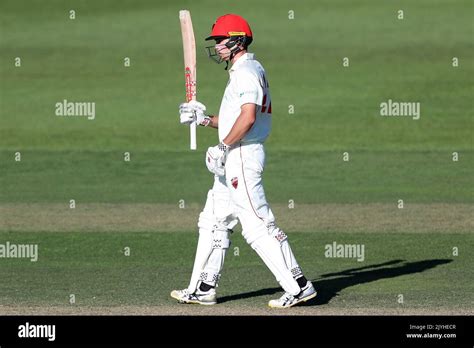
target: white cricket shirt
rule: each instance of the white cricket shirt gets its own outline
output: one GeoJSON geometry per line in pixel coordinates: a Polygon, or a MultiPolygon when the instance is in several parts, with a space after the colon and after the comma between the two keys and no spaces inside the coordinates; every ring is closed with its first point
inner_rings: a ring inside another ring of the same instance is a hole
{"type": "Polygon", "coordinates": [[[219,112],[219,121],[218,128],[219,140],[222,141],[227,136],[241,112],[241,105],[248,103],[252,103],[257,105],[256,114],[256,120],[252,127],[244,137],[241,143],[252,142],[259,142],[263,143],[269,135],[271,128],[271,100],[268,83],[265,76],[265,70],[258,61],[254,59],[254,54],[248,53],[244,53],[233,65],[229,71],[230,76],[221,104],[219,112]]]}

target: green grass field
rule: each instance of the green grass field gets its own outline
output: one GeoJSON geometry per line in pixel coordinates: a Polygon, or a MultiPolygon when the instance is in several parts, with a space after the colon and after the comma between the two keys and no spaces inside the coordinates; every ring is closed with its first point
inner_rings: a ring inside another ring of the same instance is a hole
{"type": "MultiPolygon", "coordinates": [[[[195,242],[190,234],[177,232],[165,233],[43,233],[29,232],[21,234],[1,233],[2,239],[39,244],[40,254],[37,262],[9,260],[4,263],[2,273],[3,278],[12,280],[8,283],[2,283],[0,300],[5,310],[12,311],[12,307],[40,307],[42,311],[78,311],[86,309],[97,312],[114,313],[114,307],[122,307],[123,312],[179,314],[186,309],[188,314],[230,314],[234,312],[252,314],[273,313],[265,309],[266,303],[281,292],[273,277],[253,251],[240,236],[234,236],[234,242],[228,256],[219,290],[221,304],[217,307],[203,309],[174,304],[167,291],[172,285],[188,283],[189,266],[193,261],[195,242]],[[75,294],[75,304],[69,304],[70,294],[75,294]],[[124,247],[130,247],[130,256],[124,256],[124,247]]],[[[320,292],[320,296],[308,306],[293,309],[295,314],[341,313],[354,314],[413,312],[425,313],[436,310],[441,313],[459,312],[464,313],[472,309],[466,301],[474,289],[471,280],[474,263],[467,255],[474,242],[472,237],[461,234],[437,235],[435,239],[432,235],[411,233],[375,234],[318,233],[291,233],[294,248],[302,261],[301,265],[320,292]],[[341,243],[364,243],[367,251],[366,259],[362,262],[345,259],[325,259],[323,246],[335,240],[341,243]],[[460,245],[460,256],[452,258],[451,245],[460,245]],[[399,294],[403,294],[403,303],[398,302],[399,294]]]]}
{"type": "Polygon", "coordinates": [[[289,236],[299,262],[320,293],[314,302],[283,314],[351,314],[474,313],[473,283],[474,209],[473,85],[474,53],[472,16],[474,3],[467,1],[268,1],[241,1],[231,6],[219,1],[73,1],[5,0],[0,3],[0,242],[39,244],[39,261],[0,257],[0,314],[58,313],[139,314],[276,314],[265,307],[268,300],[280,294],[277,282],[236,230],[219,288],[220,304],[210,308],[178,305],[168,297],[170,290],[188,285],[197,238],[196,221],[213,179],[203,163],[206,148],[217,143],[217,134],[211,129],[198,129],[198,151],[189,151],[188,129],[178,123],[177,106],[184,98],[183,60],[178,11],[185,8],[191,10],[198,49],[198,97],[212,113],[217,112],[229,74],[206,57],[204,40],[217,16],[230,12],[242,14],[249,21],[255,36],[251,49],[266,69],[272,92],[273,132],[266,144],[267,164],[264,178],[267,198],[277,213],[277,220],[289,236]],[[96,118],[55,116],[55,104],[64,100],[96,102],[96,118]],[[421,103],[421,118],[380,116],[380,103],[390,100],[421,103]],[[325,245],[333,242],[365,245],[365,260],[324,257],[325,245]],[[124,152],[131,153],[131,162],[124,162],[124,152]],[[131,67],[124,67],[124,57],[130,57],[131,67]],[[349,57],[349,67],[343,67],[343,57],[349,57]],[[399,9],[404,10],[404,19],[397,19],[399,9]],[[76,209],[69,209],[70,200],[75,199],[76,209]],[[75,10],[75,19],[69,19],[69,10],[75,10]],[[124,247],[130,247],[130,256],[124,256],[124,247]],[[348,152],[350,161],[343,161],[343,153],[348,152]],[[458,58],[459,66],[453,67],[453,57],[458,58]],[[15,58],[21,58],[21,66],[15,66],[15,58]],[[22,161],[14,160],[18,151],[22,161]]]}

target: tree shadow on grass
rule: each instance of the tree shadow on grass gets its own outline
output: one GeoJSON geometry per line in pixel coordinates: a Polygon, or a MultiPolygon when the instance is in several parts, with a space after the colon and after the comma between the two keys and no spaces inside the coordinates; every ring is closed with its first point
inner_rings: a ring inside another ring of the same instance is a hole
{"type": "MultiPolygon", "coordinates": [[[[454,261],[450,259],[433,259],[413,262],[407,262],[403,260],[393,260],[384,263],[349,269],[340,272],[323,274],[320,278],[311,280],[319,294],[315,298],[305,303],[306,306],[328,304],[332,298],[338,295],[341,290],[355,285],[367,283],[382,279],[392,278],[400,276],[423,272],[435,267],[454,261]]],[[[283,292],[279,286],[274,288],[268,288],[250,292],[226,296],[219,298],[219,303],[236,300],[261,296],[270,295],[283,292]]]]}

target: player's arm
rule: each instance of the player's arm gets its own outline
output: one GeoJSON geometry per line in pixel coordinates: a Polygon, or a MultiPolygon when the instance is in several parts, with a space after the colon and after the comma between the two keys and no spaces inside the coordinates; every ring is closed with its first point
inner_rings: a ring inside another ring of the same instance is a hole
{"type": "Polygon", "coordinates": [[[222,141],[225,145],[231,146],[238,142],[249,132],[256,120],[257,106],[263,98],[263,90],[259,78],[255,73],[243,70],[238,73],[235,79],[236,83],[235,87],[239,98],[238,102],[241,106],[241,110],[240,114],[229,133],[222,141]]]}
{"type": "Polygon", "coordinates": [[[241,106],[241,112],[229,133],[223,140],[223,143],[230,146],[239,141],[244,137],[254,124],[256,120],[256,113],[257,105],[252,103],[246,103],[241,106]]]}
{"type": "Polygon", "coordinates": [[[210,119],[210,121],[207,126],[210,127],[218,129],[218,124],[219,116],[217,115],[208,115],[208,116],[210,119]]]}
{"type": "Polygon", "coordinates": [[[220,144],[209,148],[206,154],[206,166],[211,172],[219,176],[225,175],[225,163],[227,154],[230,146],[239,141],[244,137],[254,124],[256,119],[256,111],[257,105],[252,103],[246,103],[241,106],[241,112],[229,133],[220,144]]]}

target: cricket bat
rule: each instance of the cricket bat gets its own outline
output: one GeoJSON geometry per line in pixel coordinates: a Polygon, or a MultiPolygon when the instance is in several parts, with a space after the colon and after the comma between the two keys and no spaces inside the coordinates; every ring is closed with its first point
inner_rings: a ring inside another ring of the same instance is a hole
{"type": "MultiPolygon", "coordinates": [[[[194,33],[190,13],[187,9],[179,11],[179,16],[181,27],[183,46],[185,74],[186,101],[196,100],[196,50],[194,33]]],[[[190,123],[190,150],[197,150],[196,127],[196,122],[190,123]]]]}

